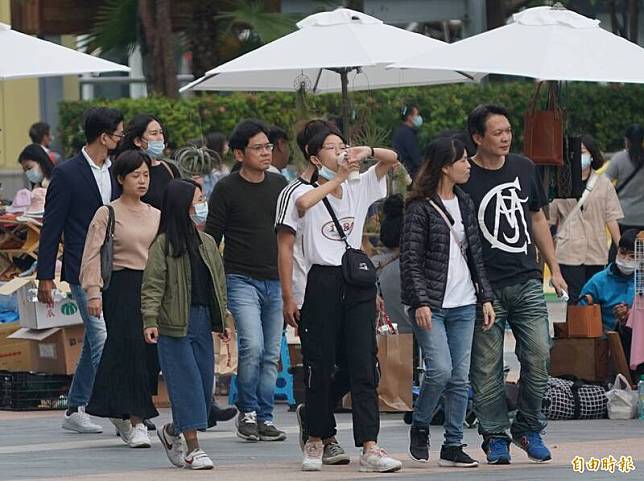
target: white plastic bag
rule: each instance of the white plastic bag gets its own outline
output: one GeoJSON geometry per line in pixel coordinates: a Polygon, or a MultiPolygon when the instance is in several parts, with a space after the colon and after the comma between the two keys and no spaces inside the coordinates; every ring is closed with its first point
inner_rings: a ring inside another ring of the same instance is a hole
{"type": "Polygon", "coordinates": [[[609,419],[632,419],[637,417],[639,396],[637,391],[632,389],[626,378],[621,374],[617,374],[613,387],[606,394],[608,401],[608,415],[609,419]]]}

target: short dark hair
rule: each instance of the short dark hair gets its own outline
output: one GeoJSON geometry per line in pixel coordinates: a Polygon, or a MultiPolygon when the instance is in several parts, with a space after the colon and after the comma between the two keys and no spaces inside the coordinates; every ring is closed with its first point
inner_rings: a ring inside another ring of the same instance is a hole
{"type": "Polygon", "coordinates": [[[502,115],[509,119],[509,114],[506,108],[500,105],[492,104],[482,104],[475,107],[469,115],[467,121],[467,126],[470,137],[472,137],[476,134],[483,136],[485,135],[486,123],[487,119],[492,115],[502,115]]]}
{"type": "Polygon", "coordinates": [[[139,149],[132,149],[121,152],[116,158],[112,167],[112,172],[115,179],[124,178],[145,163],[150,169],[151,163],[151,159],[146,153],[139,149]]]}
{"type": "Polygon", "coordinates": [[[23,161],[32,160],[38,164],[45,179],[50,179],[54,168],[54,166],[51,160],[40,144],[34,143],[25,147],[18,156],[18,163],[22,163],[23,161]]]}
{"type": "Polygon", "coordinates": [[[279,126],[271,125],[269,131],[268,137],[270,143],[275,144],[281,139],[288,141],[289,139],[287,132],[279,126]]]}
{"type": "Polygon", "coordinates": [[[628,141],[628,146],[627,150],[631,161],[634,166],[639,169],[643,162],[644,164],[644,154],[642,146],[642,143],[644,139],[644,130],[640,124],[634,124],[625,129],[625,137],[628,141]]]}
{"type": "Polygon", "coordinates": [[[37,122],[32,125],[29,130],[29,136],[33,143],[40,144],[46,135],[50,134],[50,126],[48,123],[40,121],[42,122],[37,122]]]}
{"type": "Polygon", "coordinates": [[[383,213],[380,229],[380,239],[383,245],[388,248],[396,248],[400,246],[400,240],[402,231],[402,227],[404,206],[404,200],[402,194],[393,194],[385,199],[382,207],[383,213]]]}
{"type": "Polygon", "coordinates": [[[270,133],[268,126],[260,120],[256,119],[246,119],[238,123],[231,134],[229,141],[229,147],[233,150],[244,150],[248,145],[249,139],[263,132],[268,137],[270,133]]]}
{"type": "Polygon", "coordinates": [[[309,156],[318,155],[327,137],[331,135],[335,135],[341,138],[343,142],[347,143],[346,139],[342,134],[337,131],[327,130],[322,130],[317,133],[308,143],[308,149],[309,156]]]}
{"type": "Polygon", "coordinates": [[[586,134],[581,137],[581,141],[588,151],[592,158],[591,167],[592,169],[597,170],[601,168],[604,164],[605,160],[597,143],[593,137],[586,134]]]}
{"type": "Polygon", "coordinates": [[[408,103],[410,104],[404,104],[401,108],[401,116],[403,121],[406,121],[409,116],[413,113],[414,109],[415,109],[419,112],[420,112],[420,108],[417,104],[413,103],[408,103]]]}
{"type": "Polygon", "coordinates": [[[621,235],[620,240],[618,245],[619,249],[629,251],[635,251],[635,242],[638,236],[640,231],[636,229],[630,229],[625,231],[621,235]]]}
{"type": "Polygon", "coordinates": [[[312,138],[318,133],[322,131],[329,131],[341,137],[343,136],[334,123],[323,119],[314,119],[309,121],[308,121],[298,133],[296,139],[298,145],[306,160],[309,160],[310,156],[307,151],[307,146],[312,138]]]}
{"type": "Polygon", "coordinates": [[[84,115],[84,130],[87,143],[93,143],[102,133],[112,134],[123,120],[123,114],[118,110],[113,108],[99,107],[95,107],[87,110],[84,115]]]}

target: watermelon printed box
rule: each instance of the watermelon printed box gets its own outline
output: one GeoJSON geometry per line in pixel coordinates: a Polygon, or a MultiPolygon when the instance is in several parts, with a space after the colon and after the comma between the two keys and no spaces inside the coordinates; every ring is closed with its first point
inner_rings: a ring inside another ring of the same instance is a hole
{"type": "Polygon", "coordinates": [[[82,320],[76,302],[72,300],[66,283],[57,282],[59,291],[55,294],[55,303],[51,306],[38,302],[36,297],[37,289],[37,281],[32,278],[16,278],[3,285],[0,289],[0,294],[9,295],[16,291],[19,316],[19,323],[21,327],[32,329],[45,329],[82,324],[82,320]]]}

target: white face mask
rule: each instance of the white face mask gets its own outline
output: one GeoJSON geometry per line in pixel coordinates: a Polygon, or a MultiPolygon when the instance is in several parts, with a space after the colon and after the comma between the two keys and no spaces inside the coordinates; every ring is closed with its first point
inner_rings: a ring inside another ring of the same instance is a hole
{"type": "Polygon", "coordinates": [[[582,153],[581,156],[581,165],[582,169],[589,168],[592,162],[592,158],[590,154],[588,153],[582,153]]]}
{"type": "Polygon", "coordinates": [[[636,261],[633,259],[628,259],[618,255],[616,258],[615,263],[617,267],[624,275],[629,276],[633,274],[635,270],[636,266],[636,261]]]}

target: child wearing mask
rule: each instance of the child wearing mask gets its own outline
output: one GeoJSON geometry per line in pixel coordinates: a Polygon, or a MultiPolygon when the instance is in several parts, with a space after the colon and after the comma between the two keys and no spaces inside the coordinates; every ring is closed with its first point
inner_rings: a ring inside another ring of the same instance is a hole
{"type": "Polygon", "coordinates": [[[175,466],[198,470],[213,469],[213,462],[199,446],[197,431],[206,429],[213,387],[214,357],[212,331],[218,332],[224,340],[229,336],[224,324],[227,301],[225,277],[223,263],[214,239],[196,228],[204,223],[207,215],[207,207],[200,186],[192,181],[172,180],[165,190],[158,234],[151,247],[143,279],[141,305],[146,343],[158,345],[159,360],[167,385],[172,408],[172,422],[164,426],[156,432],[171,463],[175,466]],[[184,450],[181,435],[186,439],[187,455],[184,450]]]}

